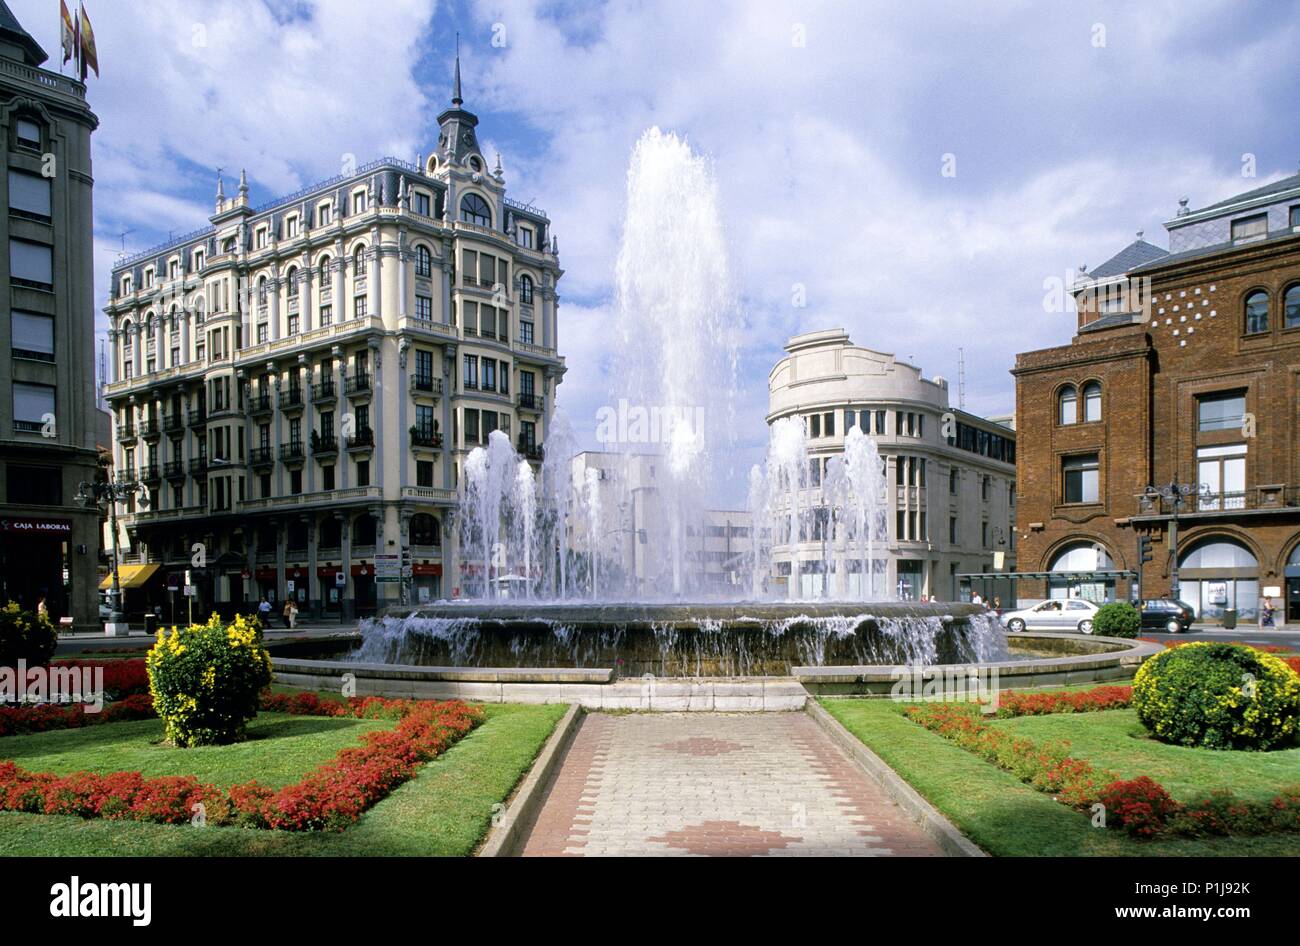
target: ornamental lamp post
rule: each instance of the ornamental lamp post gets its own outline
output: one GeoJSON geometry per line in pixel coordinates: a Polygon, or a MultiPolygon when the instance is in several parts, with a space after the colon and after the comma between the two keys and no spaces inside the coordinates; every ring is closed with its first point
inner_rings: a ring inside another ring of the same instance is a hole
{"type": "Polygon", "coordinates": [[[140,505],[146,508],[150,505],[148,489],[139,481],[122,479],[115,481],[91,482],[81,481],[75,499],[88,508],[92,505],[99,508],[108,507],[111,535],[111,569],[112,585],[110,593],[111,610],[108,627],[114,628],[107,633],[115,633],[116,625],[124,622],[121,610],[121,591],[119,571],[118,534],[116,505],[140,493],[140,505]]]}
{"type": "Polygon", "coordinates": [[[1181,599],[1178,567],[1177,532],[1179,511],[1193,496],[1202,501],[1213,496],[1209,484],[1181,483],[1175,479],[1166,484],[1159,486],[1148,485],[1139,497],[1140,509],[1160,511],[1167,502],[1170,508],[1170,554],[1171,597],[1176,601],[1181,599]]]}

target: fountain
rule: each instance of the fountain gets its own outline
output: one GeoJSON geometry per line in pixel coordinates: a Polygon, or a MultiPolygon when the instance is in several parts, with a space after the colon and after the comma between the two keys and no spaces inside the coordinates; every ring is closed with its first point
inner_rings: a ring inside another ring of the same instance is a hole
{"type": "MultiPolygon", "coordinates": [[[[550,415],[540,478],[499,430],[464,459],[461,513],[465,597],[412,609],[403,607],[361,623],[361,646],[350,656],[356,673],[445,686],[487,687],[485,698],[504,699],[510,681],[564,680],[605,685],[627,677],[785,677],[808,669],[856,671],[894,666],[1002,662],[1012,656],[999,623],[977,606],[888,600],[880,586],[887,536],[884,469],[875,441],[857,426],[846,431],[844,453],[812,473],[804,424],[792,417],[771,424],[766,462],[749,470],[747,504],[752,515],[747,584],[735,588],[737,601],[704,594],[702,570],[686,555],[685,540],[704,526],[706,505],[724,480],[719,459],[734,455],[735,332],[717,187],[710,166],[675,136],[652,129],[636,144],[628,174],[626,216],[617,263],[611,402],[641,410],[655,422],[631,425],[610,447],[626,455],[655,453],[653,507],[643,507],[634,585],[619,587],[619,570],[603,567],[606,536],[619,531],[627,503],[648,501],[624,483],[604,483],[593,467],[576,483],[569,463],[577,440],[559,407],[550,415]],[[791,553],[788,585],[773,595],[775,550],[809,540],[816,526],[834,570],[823,560],[818,600],[808,600],[798,555],[791,553]]],[[[588,694],[575,697],[593,705],[622,705],[588,694]]]]}

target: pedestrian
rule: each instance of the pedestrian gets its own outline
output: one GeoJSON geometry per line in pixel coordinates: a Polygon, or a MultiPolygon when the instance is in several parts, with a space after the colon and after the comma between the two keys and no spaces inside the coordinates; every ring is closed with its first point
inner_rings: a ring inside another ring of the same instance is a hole
{"type": "Polygon", "coordinates": [[[975,605],[983,605],[983,600],[981,596],[978,592],[974,592],[971,599],[971,603],[975,605]]]}
{"type": "Polygon", "coordinates": [[[265,630],[269,629],[269,623],[272,608],[268,598],[265,595],[260,601],[258,607],[258,619],[262,629],[265,630]]]}
{"type": "Polygon", "coordinates": [[[49,614],[46,597],[42,595],[39,599],[37,605],[37,613],[39,617],[48,620],[49,614]]]}
{"type": "Polygon", "coordinates": [[[289,627],[292,629],[296,627],[296,618],[298,611],[295,601],[291,598],[288,603],[289,607],[289,627]]]}
{"type": "Polygon", "coordinates": [[[1270,597],[1264,597],[1260,612],[1260,627],[1275,627],[1275,622],[1274,617],[1275,609],[1270,597]]]}

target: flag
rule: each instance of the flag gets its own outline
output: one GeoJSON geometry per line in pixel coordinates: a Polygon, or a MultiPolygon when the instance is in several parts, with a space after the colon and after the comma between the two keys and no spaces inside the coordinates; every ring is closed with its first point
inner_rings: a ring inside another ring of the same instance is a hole
{"type": "Polygon", "coordinates": [[[61,6],[61,42],[63,57],[61,62],[65,64],[73,58],[77,50],[77,37],[71,14],[65,0],[60,0],[61,6]]]}
{"type": "Polygon", "coordinates": [[[81,47],[81,80],[85,81],[89,69],[93,69],[97,77],[99,77],[96,46],[92,27],[82,3],[79,10],[79,19],[81,47]]]}

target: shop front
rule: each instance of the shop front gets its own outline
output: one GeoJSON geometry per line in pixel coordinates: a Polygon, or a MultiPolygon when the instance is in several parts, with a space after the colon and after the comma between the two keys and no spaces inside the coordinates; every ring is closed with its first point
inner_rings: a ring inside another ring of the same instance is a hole
{"type": "Polygon", "coordinates": [[[1218,538],[1197,543],[1179,558],[1179,597],[1193,608],[1199,620],[1223,621],[1225,611],[1236,610],[1238,621],[1243,623],[1257,620],[1260,591],[1258,563],[1253,553],[1244,545],[1232,539],[1218,538]]]}
{"type": "Polygon", "coordinates": [[[0,517],[0,602],[16,600],[25,610],[35,610],[39,601],[44,598],[52,621],[71,613],[71,548],[74,526],[70,519],[0,517]]]}
{"type": "Polygon", "coordinates": [[[413,563],[412,568],[411,586],[414,603],[425,604],[441,599],[442,595],[441,587],[442,571],[441,563],[413,563]]]}

